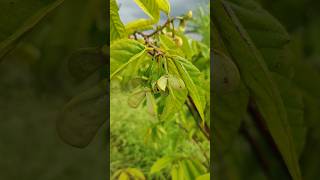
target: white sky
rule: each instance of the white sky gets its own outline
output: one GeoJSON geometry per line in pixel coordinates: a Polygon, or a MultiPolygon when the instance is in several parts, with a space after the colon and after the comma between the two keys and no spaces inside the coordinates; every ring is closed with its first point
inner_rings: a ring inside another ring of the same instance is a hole
{"type": "MultiPolygon", "coordinates": [[[[117,0],[120,5],[120,11],[119,13],[122,21],[125,23],[132,21],[138,18],[147,18],[147,17],[142,11],[135,3],[134,0],[117,0]]],[[[189,10],[197,9],[200,5],[207,5],[209,4],[209,0],[170,0],[171,6],[171,15],[174,16],[180,15],[185,13],[189,10]]]]}

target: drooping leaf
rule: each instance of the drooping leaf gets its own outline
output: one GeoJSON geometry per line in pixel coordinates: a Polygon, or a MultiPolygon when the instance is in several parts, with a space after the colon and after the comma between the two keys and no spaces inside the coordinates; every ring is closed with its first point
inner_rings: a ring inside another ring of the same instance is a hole
{"type": "Polygon", "coordinates": [[[33,0],[29,0],[21,1],[14,0],[10,1],[1,1],[0,4],[0,59],[16,46],[15,45],[18,41],[20,39],[26,34],[32,30],[42,19],[64,2],[64,0],[51,0],[43,1],[33,0]]]}
{"type": "Polygon", "coordinates": [[[130,95],[128,99],[128,105],[133,108],[137,108],[145,98],[146,94],[145,89],[141,88],[138,89],[132,93],[130,95]]]}
{"type": "Polygon", "coordinates": [[[148,91],[146,91],[146,95],[147,107],[148,113],[153,116],[156,117],[158,116],[158,109],[157,104],[155,100],[154,96],[151,92],[150,90],[148,91]]]}
{"type": "Polygon", "coordinates": [[[293,179],[297,180],[301,180],[301,174],[292,134],[288,123],[287,116],[284,105],[277,87],[273,81],[260,52],[257,49],[236,16],[234,12],[228,4],[220,0],[216,0],[213,5],[214,7],[213,16],[214,23],[217,27],[232,57],[238,64],[241,76],[251,93],[255,103],[265,122],[271,135],[277,146],[282,156],[293,179]]]}
{"type": "Polygon", "coordinates": [[[124,38],[126,34],[125,28],[121,20],[118,12],[119,10],[116,0],[111,0],[110,3],[110,40],[111,42],[118,39],[124,38]]]}

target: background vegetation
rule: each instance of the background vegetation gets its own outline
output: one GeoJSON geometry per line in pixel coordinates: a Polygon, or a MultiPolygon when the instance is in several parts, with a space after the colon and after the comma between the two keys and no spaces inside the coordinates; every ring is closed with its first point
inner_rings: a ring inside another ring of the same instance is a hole
{"type": "Polygon", "coordinates": [[[0,115],[0,170],[1,168],[0,179],[23,180],[32,179],[47,180],[94,179],[98,180],[106,178],[107,156],[107,149],[106,126],[104,126],[90,146],[85,149],[78,149],[63,143],[56,130],[56,124],[66,103],[73,97],[96,82],[98,78],[94,77],[87,81],[83,82],[76,81],[71,77],[66,65],[71,54],[81,48],[101,46],[107,42],[107,22],[105,14],[107,5],[106,1],[100,0],[47,0],[43,1],[33,0],[0,1],[0,115]]]}
{"type": "Polygon", "coordinates": [[[319,90],[320,80],[318,64],[319,60],[318,38],[319,34],[319,2],[300,0],[259,1],[249,0],[238,1],[234,0],[215,0],[212,5],[213,25],[211,29],[213,34],[214,62],[214,69],[216,73],[214,106],[216,110],[213,115],[214,119],[214,163],[213,176],[218,179],[317,179],[319,175],[318,169],[319,156],[317,156],[319,140],[319,90]],[[227,79],[224,84],[220,79],[227,79]]]}

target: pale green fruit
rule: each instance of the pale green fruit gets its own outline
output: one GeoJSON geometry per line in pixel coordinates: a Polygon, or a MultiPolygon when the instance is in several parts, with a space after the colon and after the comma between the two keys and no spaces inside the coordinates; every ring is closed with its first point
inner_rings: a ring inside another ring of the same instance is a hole
{"type": "Polygon", "coordinates": [[[161,78],[157,81],[157,85],[158,87],[161,91],[165,91],[166,89],[168,79],[167,76],[164,76],[160,77],[161,78]]]}
{"type": "Polygon", "coordinates": [[[174,41],[178,47],[181,47],[183,45],[183,41],[181,37],[177,36],[175,36],[174,39],[174,41]]]}

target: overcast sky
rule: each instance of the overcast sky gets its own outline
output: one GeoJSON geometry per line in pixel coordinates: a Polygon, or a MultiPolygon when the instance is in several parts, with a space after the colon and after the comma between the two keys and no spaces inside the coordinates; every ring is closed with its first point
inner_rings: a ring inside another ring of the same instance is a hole
{"type": "MultiPolygon", "coordinates": [[[[120,16],[123,22],[126,23],[134,20],[138,18],[147,18],[147,16],[143,13],[141,9],[140,10],[136,4],[135,4],[134,0],[117,0],[120,5],[120,16]]],[[[197,9],[200,5],[208,5],[209,1],[210,0],[170,0],[171,6],[171,15],[174,16],[180,15],[185,13],[189,10],[197,9]]]]}

